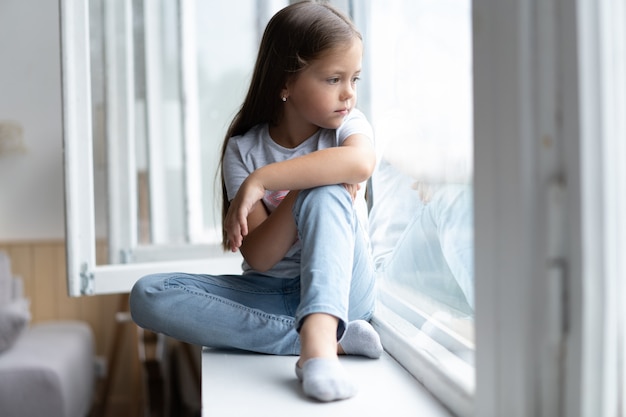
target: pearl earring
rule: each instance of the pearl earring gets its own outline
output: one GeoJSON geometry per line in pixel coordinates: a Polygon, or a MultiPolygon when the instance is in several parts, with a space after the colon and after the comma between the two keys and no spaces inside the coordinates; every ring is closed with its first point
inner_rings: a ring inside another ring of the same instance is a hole
{"type": "Polygon", "coordinates": [[[287,97],[286,96],[282,96],[282,98],[281,98],[283,102],[286,102],[287,101],[287,97]]]}

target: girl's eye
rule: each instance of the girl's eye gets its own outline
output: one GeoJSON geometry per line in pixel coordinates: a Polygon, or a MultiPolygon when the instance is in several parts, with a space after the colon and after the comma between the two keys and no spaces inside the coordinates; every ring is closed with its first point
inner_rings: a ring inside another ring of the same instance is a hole
{"type": "Polygon", "coordinates": [[[355,84],[359,81],[360,81],[360,77],[356,76],[352,78],[352,83],[355,84]]]}
{"type": "Polygon", "coordinates": [[[332,77],[334,78],[329,78],[328,81],[330,84],[338,84],[340,82],[340,78],[338,77],[332,77]]]}

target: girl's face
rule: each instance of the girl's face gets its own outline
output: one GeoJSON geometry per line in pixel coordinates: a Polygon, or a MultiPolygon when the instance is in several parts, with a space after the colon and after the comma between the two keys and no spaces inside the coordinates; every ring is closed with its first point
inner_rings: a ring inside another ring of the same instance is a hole
{"type": "Polygon", "coordinates": [[[289,125],[303,131],[311,129],[311,134],[320,127],[331,129],[339,128],[344,119],[355,106],[357,98],[356,86],[361,69],[362,51],[362,41],[355,37],[349,44],[327,51],[320,58],[309,63],[297,76],[290,80],[282,93],[287,99],[285,106],[284,121],[289,125]]]}

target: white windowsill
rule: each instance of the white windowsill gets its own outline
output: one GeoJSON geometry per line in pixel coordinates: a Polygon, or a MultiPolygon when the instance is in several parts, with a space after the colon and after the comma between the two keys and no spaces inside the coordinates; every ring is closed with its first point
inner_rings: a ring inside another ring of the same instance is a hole
{"type": "Polygon", "coordinates": [[[431,417],[449,417],[453,416],[428,391],[391,357],[385,353],[381,359],[375,360],[357,357],[342,356],[341,361],[359,385],[359,393],[352,399],[329,403],[322,403],[308,399],[303,393],[300,384],[295,377],[294,366],[297,358],[293,356],[277,356],[204,348],[202,354],[202,417],[227,416],[242,416],[271,417],[292,415],[300,417],[316,416],[333,417],[359,416],[363,417],[392,415],[396,417],[410,416],[431,417]]]}

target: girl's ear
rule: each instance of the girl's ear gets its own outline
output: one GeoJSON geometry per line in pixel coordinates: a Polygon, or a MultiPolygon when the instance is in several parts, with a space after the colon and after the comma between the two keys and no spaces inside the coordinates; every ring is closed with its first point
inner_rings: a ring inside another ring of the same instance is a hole
{"type": "Polygon", "coordinates": [[[280,98],[283,102],[286,101],[289,96],[289,90],[288,85],[285,85],[281,90],[280,94],[280,98]]]}
{"type": "Polygon", "coordinates": [[[286,89],[282,89],[281,92],[280,98],[283,102],[287,101],[288,95],[289,97],[288,90],[286,89]]]}
{"type": "Polygon", "coordinates": [[[288,76],[286,81],[281,90],[280,94],[280,98],[283,102],[287,100],[289,96],[290,88],[294,80],[293,75],[289,76],[288,76]]]}

